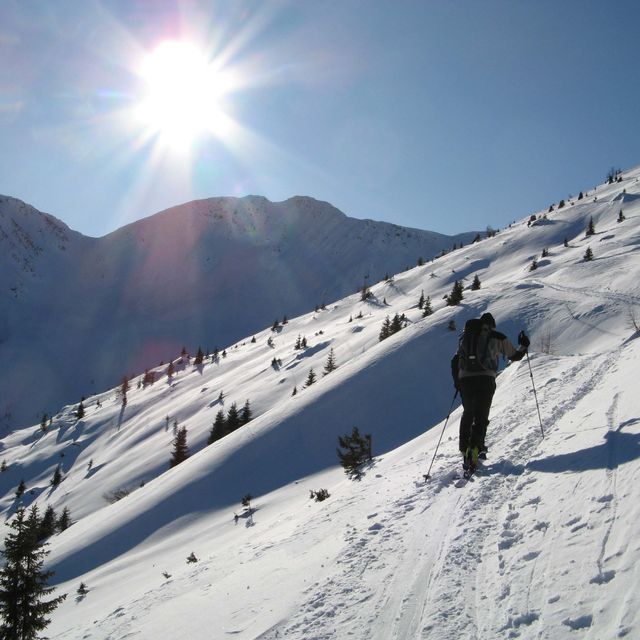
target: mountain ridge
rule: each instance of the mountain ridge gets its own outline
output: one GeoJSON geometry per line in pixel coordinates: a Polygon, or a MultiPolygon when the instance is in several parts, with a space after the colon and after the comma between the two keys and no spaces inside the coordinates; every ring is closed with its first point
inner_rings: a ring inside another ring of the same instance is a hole
{"type": "Polygon", "coordinates": [[[259,195],[240,198],[210,198],[179,205],[127,225],[100,238],[87,237],[17,199],[0,197],[0,264],[0,298],[6,311],[0,321],[0,357],[9,360],[20,359],[24,367],[19,377],[0,372],[0,382],[7,390],[0,407],[0,423],[7,427],[33,422],[56,406],[96,392],[132,374],[175,356],[185,346],[191,350],[224,347],[286,315],[293,316],[340,298],[360,287],[415,264],[420,256],[426,260],[454,243],[469,242],[474,233],[449,236],[384,223],[351,219],[330,204],[300,195],[276,204],[259,195]],[[44,375],[47,382],[35,391],[28,382],[44,375]]]}

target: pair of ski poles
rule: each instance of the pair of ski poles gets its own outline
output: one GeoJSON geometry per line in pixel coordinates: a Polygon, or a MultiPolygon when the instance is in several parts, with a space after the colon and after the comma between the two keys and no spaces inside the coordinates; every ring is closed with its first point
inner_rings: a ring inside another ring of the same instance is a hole
{"type": "MultiPolygon", "coordinates": [[[[445,430],[459,392],[459,388],[456,388],[450,408],[445,421],[428,470],[424,477],[426,481],[431,477],[430,472],[436,457],[437,451],[439,447],[445,430]]],[[[530,374],[535,401],[537,409],[542,436],[544,439],[544,433],[539,404],[538,402],[534,379],[529,357],[528,355],[528,351],[525,351],[526,355],[530,374]]]]}

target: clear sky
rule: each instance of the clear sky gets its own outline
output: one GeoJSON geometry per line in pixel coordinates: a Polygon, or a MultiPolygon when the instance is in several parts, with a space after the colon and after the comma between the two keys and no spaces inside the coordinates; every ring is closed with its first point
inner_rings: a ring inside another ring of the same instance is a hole
{"type": "Polygon", "coordinates": [[[279,0],[1,0],[0,5],[0,193],[22,199],[88,235],[101,236],[126,223],[196,198],[258,194],[277,201],[300,194],[331,202],[348,215],[449,233],[504,226],[514,219],[602,182],[610,166],[623,169],[640,164],[640,5],[636,0],[279,0]]]}

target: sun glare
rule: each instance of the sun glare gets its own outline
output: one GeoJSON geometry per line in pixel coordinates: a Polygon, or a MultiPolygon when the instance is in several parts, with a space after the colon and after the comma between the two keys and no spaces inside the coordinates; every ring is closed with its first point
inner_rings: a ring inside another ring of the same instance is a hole
{"type": "Polygon", "coordinates": [[[202,134],[224,135],[224,129],[229,119],[221,108],[220,99],[228,90],[222,74],[216,71],[213,64],[195,46],[183,41],[166,41],[157,46],[145,59],[141,66],[140,75],[145,84],[145,95],[137,111],[138,117],[144,126],[173,146],[187,146],[202,134]]]}

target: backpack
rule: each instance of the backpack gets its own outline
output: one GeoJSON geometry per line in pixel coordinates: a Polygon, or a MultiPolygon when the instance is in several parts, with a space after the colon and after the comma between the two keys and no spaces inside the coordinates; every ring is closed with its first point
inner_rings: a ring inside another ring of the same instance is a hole
{"type": "Polygon", "coordinates": [[[489,352],[489,341],[491,334],[491,329],[478,319],[471,319],[466,322],[464,330],[460,339],[457,353],[460,372],[479,373],[495,368],[489,352]]]}

